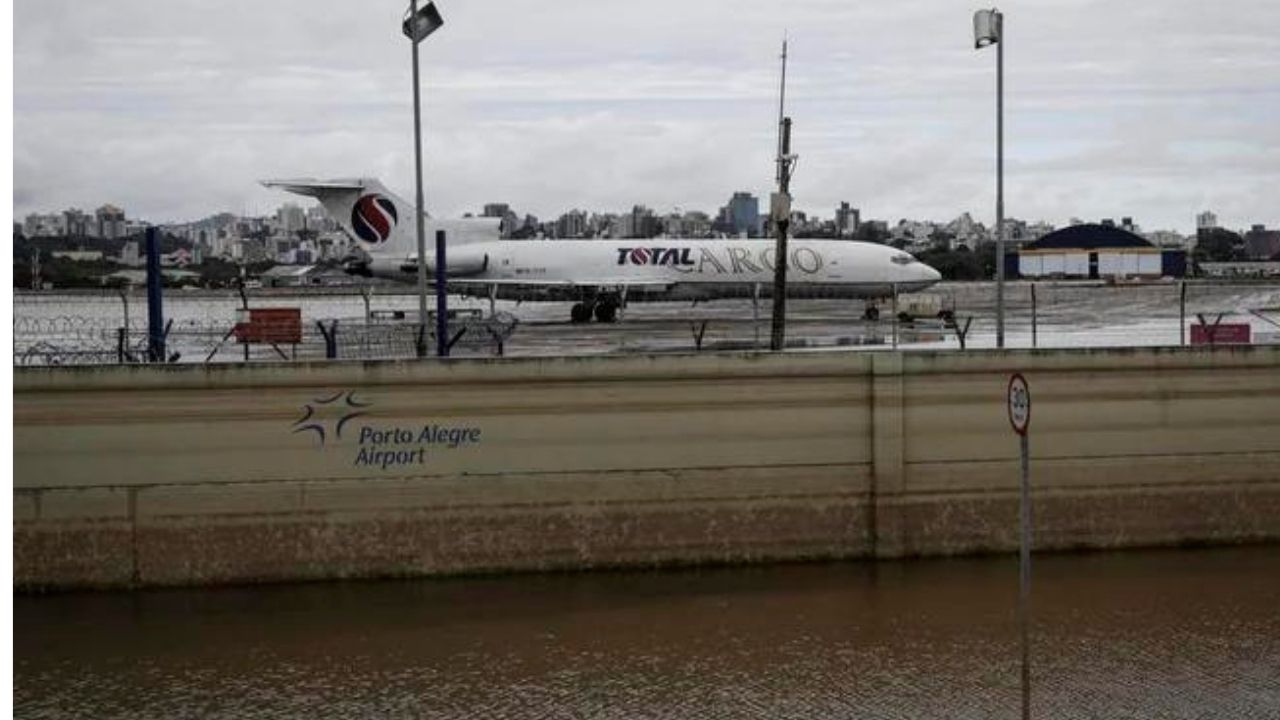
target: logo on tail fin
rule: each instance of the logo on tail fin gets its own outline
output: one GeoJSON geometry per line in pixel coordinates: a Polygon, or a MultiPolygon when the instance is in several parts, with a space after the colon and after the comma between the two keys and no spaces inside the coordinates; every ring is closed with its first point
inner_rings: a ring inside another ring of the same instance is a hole
{"type": "Polygon", "coordinates": [[[378,194],[371,194],[361,197],[352,208],[351,225],[360,239],[371,244],[377,244],[388,240],[398,220],[395,204],[385,196],[378,194]]]}

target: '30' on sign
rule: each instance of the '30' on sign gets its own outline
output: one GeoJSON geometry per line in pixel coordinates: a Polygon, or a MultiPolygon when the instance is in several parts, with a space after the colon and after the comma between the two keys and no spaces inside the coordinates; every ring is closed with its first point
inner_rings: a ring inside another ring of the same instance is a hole
{"type": "Polygon", "coordinates": [[[1029,425],[1031,414],[1031,398],[1028,385],[1024,377],[1016,372],[1010,379],[1008,389],[1008,411],[1010,422],[1015,432],[1021,435],[1025,435],[1029,425]]]}

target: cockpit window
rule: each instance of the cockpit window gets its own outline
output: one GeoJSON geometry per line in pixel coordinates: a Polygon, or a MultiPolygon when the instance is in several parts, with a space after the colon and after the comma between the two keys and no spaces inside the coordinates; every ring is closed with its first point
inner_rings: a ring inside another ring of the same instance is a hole
{"type": "Polygon", "coordinates": [[[899,254],[891,257],[891,262],[901,265],[907,265],[919,262],[916,258],[908,254],[899,254]]]}

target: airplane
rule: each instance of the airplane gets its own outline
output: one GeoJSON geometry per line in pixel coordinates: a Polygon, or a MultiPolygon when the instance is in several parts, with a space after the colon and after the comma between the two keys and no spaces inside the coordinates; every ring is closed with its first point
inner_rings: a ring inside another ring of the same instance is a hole
{"type": "MultiPolygon", "coordinates": [[[[495,300],[574,302],[570,313],[572,322],[616,322],[619,309],[634,301],[700,301],[727,298],[751,298],[758,309],[759,299],[771,297],[774,277],[775,242],[761,239],[681,239],[673,238],[609,239],[502,240],[500,218],[434,219],[424,212],[428,276],[434,281],[434,238],[437,230],[446,231],[446,289],[450,294],[490,299],[491,310],[495,300]]],[[[412,221],[414,206],[394,194],[375,178],[333,180],[295,179],[262,181],[262,185],[317,199],[361,252],[345,261],[344,268],[350,274],[413,283],[417,280],[416,223],[412,221]]],[[[847,240],[792,239],[789,243],[787,297],[867,300],[865,318],[878,320],[877,300],[927,288],[942,279],[938,272],[906,252],[885,245],[847,240]]]]}

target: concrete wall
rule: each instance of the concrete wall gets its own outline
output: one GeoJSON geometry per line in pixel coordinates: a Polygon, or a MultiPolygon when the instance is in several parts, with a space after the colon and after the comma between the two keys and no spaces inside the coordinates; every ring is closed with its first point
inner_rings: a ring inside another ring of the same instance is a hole
{"type": "Polygon", "coordinates": [[[15,369],[14,582],[19,587],[132,586],[803,558],[888,557],[1010,550],[1017,542],[1017,442],[1008,425],[1003,396],[1010,371],[1026,373],[1034,399],[1031,441],[1039,549],[1280,539],[1280,347],[1190,350],[732,355],[216,367],[15,369]]]}

